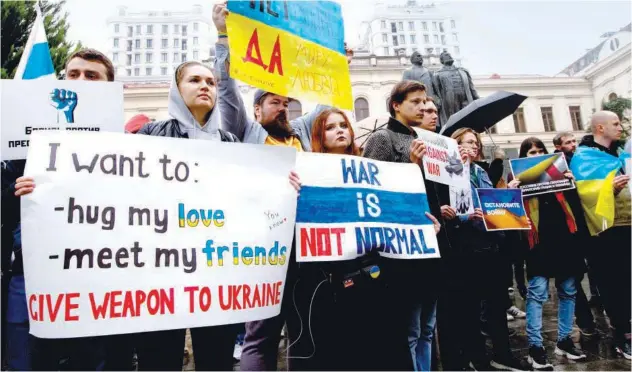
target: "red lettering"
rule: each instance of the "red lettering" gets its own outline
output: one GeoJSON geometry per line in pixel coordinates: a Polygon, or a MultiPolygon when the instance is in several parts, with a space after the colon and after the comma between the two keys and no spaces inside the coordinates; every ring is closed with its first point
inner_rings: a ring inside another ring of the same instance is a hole
{"type": "Polygon", "coordinates": [[[160,302],[159,295],[158,291],[154,289],[149,292],[147,301],[149,313],[150,315],[154,315],[157,314],[160,308],[160,302]],[[152,305],[152,301],[153,299],[153,303],[152,305]]]}
{"type": "Polygon", "coordinates": [[[262,305],[262,300],[260,291],[258,285],[255,285],[255,287],[253,295],[253,302],[252,300],[253,307],[261,307],[262,305]]]}
{"type": "Polygon", "coordinates": [[[231,308],[232,300],[231,294],[230,292],[230,288],[227,289],[227,294],[226,303],[224,300],[224,286],[219,286],[219,292],[220,306],[222,310],[227,310],[231,308]]]}
{"type": "Polygon", "coordinates": [[[246,285],[244,285],[243,288],[243,309],[252,308],[252,305],[250,300],[250,296],[251,290],[250,286],[246,285]]]}
{"type": "Polygon", "coordinates": [[[39,295],[38,304],[39,302],[39,321],[43,321],[44,319],[44,295],[39,295]]]}
{"type": "Polygon", "coordinates": [[[317,228],[317,234],[318,256],[331,256],[331,244],[330,237],[329,228],[317,228]]]}
{"type": "Polygon", "coordinates": [[[269,64],[268,72],[274,73],[275,66],[278,70],[279,75],[283,76],[282,59],[281,54],[280,39],[280,35],[278,35],[274,45],[272,53],[269,64]]]}
{"type": "Polygon", "coordinates": [[[195,286],[191,287],[184,287],[184,291],[189,293],[189,311],[190,313],[194,313],[194,298],[195,292],[199,290],[199,288],[198,286],[195,286]]]}
{"type": "Polygon", "coordinates": [[[38,313],[33,311],[33,301],[34,303],[37,299],[36,300],[36,295],[32,294],[29,298],[29,310],[31,318],[33,321],[37,321],[38,313]]]}
{"type": "Polygon", "coordinates": [[[126,291],[125,296],[123,308],[122,317],[127,317],[128,312],[130,312],[132,317],[138,316],[136,312],[135,314],[134,308],[134,304],[133,297],[131,291],[126,291]]]}
{"type": "Polygon", "coordinates": [[[202,287],[202,289],[200,293],[200,307],[203,312],[204,312],[208,311],[211,306],[211,292],[209,288],[210,287],[202,287]]]}
{"type": "Polygon", "coordinates": [[[264,306],[269,306],[274,303],[273,297],[274,299],[273,289],[271,285],[272,284],[266,283],[264,285],[264,306]]]}
{"type": "Polygon", "coordinates": [[[66,294],[65,299],[66,299],[65,304],[65,321],[78,321],[80,316],[76,315],[70,315],[71,311],[78,308],[80,306],[76,303],[71,303],[72,300],[80,297],[80,293],[69,293],[71,294],[66,294]]]}
{"type": "Polygon", "coordinates": [[[307,229],[301,227],[301,256],[306,257],[308,256],[307,249],[310,251],[309,256],[317,256],[315,231],[315,228],[309,228],[309,237],[307,233],[307,229]]]}
{"type": "Polygon", "coordinates": [[[173,314],[175,309],[174,296],[174,289],[170,287],[169,291],[169,295],[164,289],[160,289],[160,314],[164,314],[165,313],[165,309],[168,309],[171,314],[173,314]]]}
{"type": "Polygon", "coordinates": [[[274,300],[273,305],[274,303],[276,305],[281,303],[280,296],[281,295],[280,288],[282,283],[283,282],[279,281],[278,282],[274,284],[275,295],[274,296],[274,300]]]}
{"type": "Polygon", "coordinates": [[[432,163],[427,163],[427,170],[429,174],[437,176],[440,176],[440,168],[438,164],[432,163]]]}
{"type": "Polygon", "coordinates": [[[52,301],[52,297],[49,293],[46,296],[47,307],[51,322],[55,322],[64,297],[64,294],[58,295],[57,298],[54,308],[53,309],[52,301]]]}
{"type": "Polygon", "coordinates": [[[345,228],[331,228],[331,234],[332,234],[336,235],[337,249],[338,255],[341,256],[342,256],[342,251],[341,234],[344,234],[345,232],[345,228]]]}
{"type": "Polygon", "coordinates": [[[246,57],[242,58],[243,62],[248,63],[246,62],[251,62],[256,64],[260,66],[265,70],[267,67],[262,60],[259,43],[257,29],[255,28],[252,34],[247,47],[246,57]],[[256,58],[252,56],[253,48],[256,54],[256,58]]]}
{"type": "Polygon", "coordinates": [[[140,307],[145,303],[146,299],[146,293],[143,291],[136,291],[136,297],[135,295],[136,301],[136,313],[139,317],[140,315],[140,307]]]}
{"type": "Polygon", "coordinates": [[[106,319],[105,318],[107,309],[110,298],[110,294],[111,293],[107,292],[104,297],[104,299],[103,303],[97,306],[95,302],[94,295],[93,293],[89,293],[89,297],[91,305],[94,320],[95,319],[99,319],[99,317],[106,319]]]}
{"type": "Polygon", "coordinates": [[[111,293],[110,308],[110,318],[119,318],[121,317],[121,313],[116,311],[118,311],[117,307],[121,307],[122,303],[121,301],[117,301],[117,297],[121,295],[123,291],[112,291],[111,293]]]}
{"type": "Polygon", "coordinates": [[[233,310],[240,310],[242,309],[242,305],[239,300],[240,293],[242,288],[242,285],[231,285],[232,293],[232,302],[233,302],[232,306],[233,310]]]}

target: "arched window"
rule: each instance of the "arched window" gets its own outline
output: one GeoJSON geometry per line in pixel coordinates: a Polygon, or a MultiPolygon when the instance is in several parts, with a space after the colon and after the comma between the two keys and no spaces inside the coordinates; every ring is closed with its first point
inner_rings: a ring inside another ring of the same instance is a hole
{"type": "Polygon", "coordinates": [[[354,107],[355,117],[356,121],[359,121],[369,117],[369,110],[368,101],[364,98],[360,97],[355,100],[354,107]]]}
{"type": "Polygon", "coordinates": [[[302,116],[302,104],[297,100],[291,100],[288,107],[289,111],[289,120],[292,120],[302,116]]]}

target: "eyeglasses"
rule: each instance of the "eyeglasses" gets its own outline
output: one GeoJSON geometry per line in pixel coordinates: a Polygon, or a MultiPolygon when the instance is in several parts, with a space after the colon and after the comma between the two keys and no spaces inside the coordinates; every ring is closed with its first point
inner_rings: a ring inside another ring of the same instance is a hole
{"type": "Polygon", "coordinates": [[[423,110],[426,114],[436,114],[439,112],[435,109],[427,109],[423,110]]]}

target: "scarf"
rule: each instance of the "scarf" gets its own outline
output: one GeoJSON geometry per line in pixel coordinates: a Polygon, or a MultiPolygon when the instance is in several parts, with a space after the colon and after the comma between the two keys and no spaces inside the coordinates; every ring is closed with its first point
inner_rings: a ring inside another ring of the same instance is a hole
{"type": "MultiPolygon", "coordinates": [[[[536,196],[529,199],[527,203],[524,203],[526,212],[532,222],[530,231],[527,232],[529,245],[530,249],[533,249],[539,242],[539,235],[538,231],[539,223],[539,200],[536,196]]],[[[570,233],[574,234],[578,231],[577,226],[574,216],[568,203],[562,192],[556,192],[555,196],[561,207],[565,215],[565,219],[570,233]]]]}

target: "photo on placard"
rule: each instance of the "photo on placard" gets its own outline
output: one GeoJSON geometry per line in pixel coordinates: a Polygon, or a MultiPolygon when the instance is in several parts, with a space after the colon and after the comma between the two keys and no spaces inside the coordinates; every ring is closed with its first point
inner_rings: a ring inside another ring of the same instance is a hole
{"type": "Polygon", "coordinates": [[[472,188],[470,184],[470,167],[469,162],[463,165],[463,175],[459,186],[449,186],[450,194],[450,205],[456,209],[457,215],[466,215],[473,214],[474,210],[472,188]]]}
{"type": "Polygon", "coordinates": [[[483,220],[487,231],[512,230],[529,230],[530,226],[523,202],[523,196],[520,189],[476,189],[484,216],[483,220]]]}
{"type": "Polygon", "coordinates": [[[563,191],[575,188],[574,180],[568,179],[565,175],[569,168],[563,153],[556,153],[524,158],[510,159],[510,167],[515,178],[521,181],[520,188],[525,196],[537,195],[547,193],[563,191]]]}

